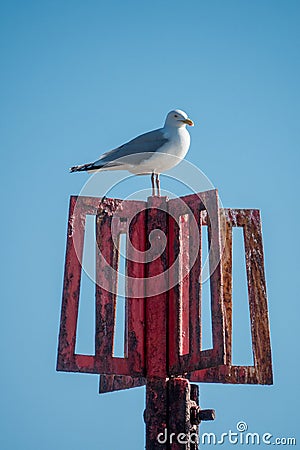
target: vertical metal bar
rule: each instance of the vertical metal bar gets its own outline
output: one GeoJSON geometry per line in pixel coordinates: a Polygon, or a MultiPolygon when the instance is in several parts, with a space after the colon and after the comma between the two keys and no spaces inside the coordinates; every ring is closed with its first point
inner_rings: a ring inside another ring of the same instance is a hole
{"type": "Polygon", "coordinates": [[[115,247],[112,236],[112,216],[107,214],[98,214],[96,218],[96,239],[97,241],[96,256],[96,330],[95,337],[96,363],[99,369],[99,373],[110,373],[111,369],[110,365],[113,352],[113,348],[116,306],[116,294],[117,274],[119,255],[118,248],[115,247]],[[109,272],[109,280],[106,280],[107,276],[107,267],[114,269],[109,272]],[[102,287],[105,281],[108,286],[107,290],[102,287]],[[113,288],[109,289],[110,284],[113,288]]]}
{"type": "Polygon", "coordinates": [[[182,355],[181,347],[182,313],[182,303],[186,301],[182,297],[178,280],[180,265],[180,237],[179,224],[180,212],[178,212],[178,203],[171,200],[168,205],[170,214],[168,220],[168,241],[169,281],[169,285],[172,286],[169,291],[169,312],[168,335],[169,357],[169,373],[180,375],[180,355],[182,355]]]}
{"type": "Polygon", "coordinates": [[[218,204],[209,196],[206,196],[207,220],[209,243],[209,256],[210,276],[211,298],[212,331],[213,344],[213,348],[205,366],[208,367],[226,363],[225,340],[225,333],[223,305],[223,290],[221,260],[221,245],[220,224],[220,220],[218,204]]]}
{"type": "Polygon", "coordinates": [[[190,384],[188,380],[184,378],[170,378],[168,384],[169,390],[169,394],[168,398],[169,402],[169,409],[168,432],[170,447],[171,450],[190,450],[190,440],[191,438],[190,433],[191,429],[190,416],[190,384]]]}
{"type": "Polygon", "coordinates": [[[166,238],[167,234],[167,203],[165,197],[151,197],[148,199],[147,222],[147,233],[148,239],[152,232],[151,251],[151,259],[146,266],[146,323],[146,372],[148,378],[166,378],[168,363],[167,359],[168,351],[167,333],[168,307],[168,250],[167,246],[162,252],[162,246],[163,238],[162,234],[152,233],[156,230],[160,230],[166,238]]]}
{"type": "Polygon", "coordinates": [[[146,362],[147,383],[146,388],[146,409],[145,413],[146,431],[146,450],[165,450],[169,449],[167,442],[161,443],[165,440],[163,438],[159,443],[157,439],[159,434],[165,432],[168,426],[168,391],[167,387],[168,347],[167,335],[168,305],[168,249],[166,248],[162,252],[162,235],[154,234],[154,230],[159,230],[167,237],[167,199],[164,197],[148,197],[147,224],[147,234],[151,247],[148,254],[150,259],[146,267],[146,338],[145,342],[146,362]]]}
{"type": "Polygon", "coordinates": [[[145,370],[145,285],[144,280],[146,276],[145,265],[138,255],[145,254],[146,248],[146,210],[144,209],[137,212],[128,225],[128,231],[127,238],[128,242],[127,249],[127,275],[128,277],[126,287],[127,312],[128,342],[128,359],[130,370],[132,375],[139,374],[144,374],[145,370]]]}
{"type": "Polygon", "coordinates": [[[190,253],[189,242],[189,217],[187,214],[180,217],[180,231],[179,229],[181,246],[180,249],[180,266],[181,264],[180,276],[181,280],[180,285],[180,292],[182,311],[181,341],[181,347],[180,351],[182,355],[189,354],[190,350],[189,320],[190,316],[190,301],[189,290],[190,286],[189,271],[190,273],[189,266],[190,263],[189,258],[190,253]],[[185,272],[189,272],[186,274],[185,272]]]}
{"type": "Polygon", "coordinates": [[[260,215],[259,210],[253,210],[247,216],[247,220],[244,226],[244,235],[246,259],[246,266],[248,285],[248,289],[250,312],[251,319],[252,341],[254,360],[254,364],[257,368],[260,383],[272,382],[272,360],[271,353],[270,334],[268,318],[268,309],[264,268],[264,261],[260,215]],[[260,320],[257,320],[258,316],[260,320]]]}
{"type": "Polygon", "coordinates": [[[227,365],[231,365],[232,361],[232,228],[231,224],[227,218],[226,220],[226,213],[223,209],[220,212],[220,219],[222,234],[222,247],[223,251],[222,256],[223,285],[224,315],[225,313],[225,337],[226,359],[227,365]]]}
{"type": "Polygon", "coordinates": [[[190,269],[189,280],[190,278],[189,289],[189,301],[190,305],[189,309],[190,311],[189,324],[190,332],[189,336],[190,340],[189,350],[190,354],[190,365],[195,367],[196,363],[200,361],[201,357],[202,333],[201,312],[202,298],[202,284],[201,280],[202,274],[202,212],[200,209],[200,204],[199,206],[191,211],[193,211],[193,219],[198,227],[190,227],[190,235],[189,244],[191,250],[198,242],[198,251],[194,265],[190,269]]]}
{"type": "Polygon", "coordinates": [[[76,369],[75,355],[76,333],[77,324],[81,277],[81,264],[83,252],[85,223],[85,213],[76,204],[77,200],[77,196],[71,196],[70,201],[68,227],[68,232],[65,269],[63,293],[61,313],[58,353],[57,370],[62,370],[71,371],[76,369]],[[75,214],[75,206],[77,209],[77,214],[75,214]]]}

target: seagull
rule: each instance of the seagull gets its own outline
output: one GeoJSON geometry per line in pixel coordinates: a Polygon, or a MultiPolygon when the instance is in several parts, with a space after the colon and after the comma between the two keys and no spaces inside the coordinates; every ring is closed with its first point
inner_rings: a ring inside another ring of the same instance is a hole
{"type": "Polygon", "coordinates": [[[177,109],[168,113],[163,127],[143,134],[116,148],[105,153],[95,162],[71,167],[69,172],[80,172],[82,171],[93,172],[105,170],[126,170],[137,175],[142,175],[151,174],[152,192],[152,196],[156,196],[155,189],[156,184],[157,194],[160,197],[160,184],[159,175],[163,172],[170,169],[183,160],[189,149],[190,145],[190,135],[185,126],[194,126],[193,122],[184,111],[177,109]]]}

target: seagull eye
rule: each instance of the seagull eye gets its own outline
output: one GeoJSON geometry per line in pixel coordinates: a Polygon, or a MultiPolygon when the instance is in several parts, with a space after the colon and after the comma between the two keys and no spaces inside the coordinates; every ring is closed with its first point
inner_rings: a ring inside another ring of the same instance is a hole
{"type": "Polygon", "coordinates": [[[176,114],[173,116],[176,118],[178,118],[178,115],[176,114]]]}

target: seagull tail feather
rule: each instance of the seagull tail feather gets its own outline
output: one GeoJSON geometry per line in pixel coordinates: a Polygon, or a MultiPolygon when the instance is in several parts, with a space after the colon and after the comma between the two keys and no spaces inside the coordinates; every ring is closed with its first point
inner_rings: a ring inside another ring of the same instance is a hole
{"type": "MultiPolygon", "coordinates": [[[[88,163],[86,164],[80,165],[71,167],[69,170],[70,170],[70,173],[84,171],[88,171],[93,169],[94,168],[94,163],[88,163]]],[[[98,169],[101,167],[97,166],[97,170],[98,169]]]]}

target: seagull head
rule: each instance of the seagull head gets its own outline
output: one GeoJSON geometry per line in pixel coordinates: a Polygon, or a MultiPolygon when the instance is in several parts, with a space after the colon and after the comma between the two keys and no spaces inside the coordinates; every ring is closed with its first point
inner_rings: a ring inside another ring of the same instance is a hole
{"type": "Polygon", "coordinates": [[[169,112],[166,118],[165,122],[165,126],[172,127],[178,127],[176,128],[184,127],[187,125],[191,126],[195,126],[193,122],[184,111],[177,109],[169,112]]]}

